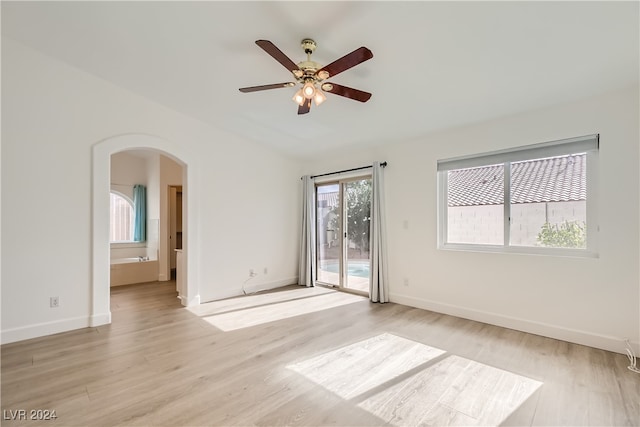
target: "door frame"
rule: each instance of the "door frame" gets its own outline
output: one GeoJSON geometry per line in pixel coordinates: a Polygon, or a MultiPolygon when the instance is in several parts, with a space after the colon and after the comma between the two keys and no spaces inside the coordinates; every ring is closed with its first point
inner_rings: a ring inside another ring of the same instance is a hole
{"type": "Polygon", "coordinates": [[[183,185],[178,185],[168,184],[167,187],[167,228],[168,232],[166,236],[166,245],[168,249],[167,254],[167,264],[169,268],[170,276],[177,267],[176,261],[177,257],[175,249],[178,249],[178,234],[182,234],[182,215],[180,215],[180,223],[178,220],[178,207],[182,214],[182,197],[183,185]],[[178,203],[177,193],[180,193],[180,203],[178,203]],[[180,231],[178,231],[178,224],[180,227],[180,231]]]}
{"type": "MultiPolygon", "coordinates": [[[[340,230],[341,236],[337,239],[339,243],[338,270],[338,283],[336,284],[325,282],[318,280],[318,276],[320,261],[319,257],[320,253],[317,246],[320,241],[319,237],[321,232],[318,226],[318,207],[316,202],[315,210],[316,222],[314,225],[316,238],[316,267],[315,276],[313,279],[315,284],[329,287],[342,289],[343,275],[343,239],[342,235],[344,230],[342,226],[343,220],[341,219],[340,230]]],[[[331,181],[318,182],[314,183],[314,188],[316,200],[317,200],[319,186],[338,185],[338,197],[339,203],[342,208],[340,214],[341,218],[343,217],[344,213],[342,198],[342,189],[343,187],[340,180],[329,180],[331,181]]]]}
{"type": "MultiPolygon", "coordinates": [[[[345,184],[356,181],[366,180],[367,179],[372,180],[372,173],[366,173],[340,178],[335,178],[314,182],[314,189],[317,201],[317,189],[319,186],[332,185],[338,184],[338,198],[340,205],[340,230],[341,236],[338,238],[340,247],[338,260],[339,264],[338,271],[339,279],[338,284],[334,284],[318,281],[319,261],[320,252],[316,246],[316,277],[314,277],[314,283],[321,286],[325,286],[368,296],[369,292],[351,288],[347,286],[348,284],[347,274],[348,270],[348,261],[347,257],[348,251],[348,225],[346,221],[347,207],[344,202],[345,192],[345,184]]],[[[318,246],[319,238],[318,219],[314,224],[316,236],[316,244],[318,246]]],[[[317,219],[318,207],[316,202],[315,213],[317,219]]],[[[371,263],[369,259],[369,269],[371,263]]]]}
{"type": "Polygon", "coordinates": [[[130,149],[152,149],[170,157],[183,166],[183,184],[186,198],[185,245],[185,274],[186,278],[185,297],[181,303],[186,306],[194,306],[200,303],[198,272],[198,258],[187,253],[196,254],[199,243],[198,233],[190,233],[188,227],[199,222],[195,201],[189,194],[198,194],[198,181],[197,158],[180,144],[156,136],[145,134],[127,134],[110,137],[98,142],[93,146],[92,167],[92,241],[91,315],[88,326],[96,326],[111,323],[110,300],[109,207],[111,154],[130,149]]]}

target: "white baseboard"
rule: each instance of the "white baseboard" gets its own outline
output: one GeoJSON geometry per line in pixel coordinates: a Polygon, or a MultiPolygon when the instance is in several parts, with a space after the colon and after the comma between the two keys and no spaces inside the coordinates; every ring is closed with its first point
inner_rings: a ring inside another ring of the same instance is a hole
{"type": "Polygon", "coordinates": [[[111,312],[95,315],[90,316],[89,322],[89,326],[91,327],[95,327],[111,323],[111,312]]]}
{"type": "Polygon", "coordinates": [[[267,290],[273,289],[294,284],[296,284],[298,280],[298,277],[292,277],[270,282],[253,284],[247,284],[244,289],[248,293],[252,293],[267,290]]]}
{"type": "MultiPolygon", "coordinates": [[[[625,354],[625,347],[624,338],[604,335],[545,323],[488,312],[404,295],[392,293],[390,297],[391,302],[472,320],[547,337],[619,353],[625,354]]],[[[640,347],[639,343],[631,341],[636,353],[640,347]]]]}
{"type": "MultiPolygon", "coordinates": [[[[273,289],[298,283],[298,277],[296,276],[269,282],[265,282],[253,284],[249,283],[245,284],[244,289],[247,294],[267,290],[273,289]]],[[[243,295],[242,289],[233,288],[220,292],[216,292],[215,296],[209,297],[203,301],[203,303],[215,301],[223,299],[235,297],[243,295]]]]}
{"type": "Polygon", "coordinates": [[[180,296],[181,301],[182,305],[186,307],[190,307],[200,305],[201,301],[200,295],[196,295],[188,300],[187,299],[186,297],[180,296]]]}
{"type": "MultiPolygon", "coordinates": [[[[0,334],[0,343],[5,344],[54,334],[67,331],[90,327],[93,321],[100,322],[105,320],[104,314],[93,319],[89,317],[79,317],[48,322],[4,330],[0,334]]],[[[110,313],[108,316],[110,322],[110,313]]]]}
{"type": "MultiPolygon", "coordinates": [[[[82,328],[98,326],[111,323],[111,313],[107,312],[87,317],[80,317],[36,324],[27,326],[9,329],[0,331],[0,343],[5,344],[54,334],[82,328]]],[[[269,282],[258,283],[254,285],[250,284],[245,285],[245,292],[250,293],[273,289],[297,283],[298,278],[297,276],[269,282]]],[[[230,297],[238,296],[243,294],[241,289],[233,289],[229,292],[224,292],[216,295],[211,301],[230,297]]],[[[201,298],[199,294],[187,301],[182,301],[183,305],[189,306],[193,306],[201,304],[201,298]]]]}

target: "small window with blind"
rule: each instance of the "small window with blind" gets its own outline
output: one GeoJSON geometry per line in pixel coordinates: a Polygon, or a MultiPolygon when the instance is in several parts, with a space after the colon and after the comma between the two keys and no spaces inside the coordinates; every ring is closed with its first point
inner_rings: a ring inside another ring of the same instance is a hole
{"type": "Polygon", "coordinates": [[[597,226],[595,200],[597,157],[599,146],[599,135],[581,137],[438,161],[439,204],[438,235],[440,249],[472,250],[584,256],[596,256],[597,226]]]}
{"type": "Polygon", "coordinates": [[[133,202],[123,195],[113,191],[110,194],[110,243],[133,242],[134,232],[134,211],[133,202]]]}

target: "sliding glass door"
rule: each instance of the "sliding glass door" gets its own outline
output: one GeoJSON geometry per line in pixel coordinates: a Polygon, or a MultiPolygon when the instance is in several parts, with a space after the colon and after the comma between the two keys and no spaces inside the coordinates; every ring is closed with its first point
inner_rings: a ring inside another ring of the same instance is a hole
{"type": "Polygon", "coordinates": [[[347,288],[363,291],[369,293],[370,244],[371,190],[371,178],[366,178],[343,183],[343,201],[345,205],[344,226],[344,258],[345,272],[343,286],[347,288]]]}
{"type": "Polygon", "coordinates": [[[369,289],[370,241],[371,179],[367,177],[320,184],[316,186],[317,213],[317,224],[316,229],[317,237],[317,275],[316,280],[320,283],[368,293],[369,289]]]}
{"type": "Polygon", "coordinates": [[[316,232],[317,256],[317,275],[316,280],[325,284],[336,286],[340,286],[341,234],[342,236],[341,228],[342,206],[340,194],[341,190],[339,183],[330,183],[316,186],[316,202],[317,206],[316,217],[317,221],[316,232]]]}

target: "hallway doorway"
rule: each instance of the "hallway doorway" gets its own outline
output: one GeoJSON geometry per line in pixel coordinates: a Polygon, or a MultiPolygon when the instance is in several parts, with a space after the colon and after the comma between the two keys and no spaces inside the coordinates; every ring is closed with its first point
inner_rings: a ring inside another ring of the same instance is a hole
{"type": "MultiPolygon", "coordinates": [[[[113,154],[129,150],[141,150],[155,153],[159,163],[168,160],[178,166],[175,171],[178,181],[162,180],[158,185],[157,194],[165,194],[160,198],[165,201],[157,204],[158,210],[156,217],[158,221],[157,234],[158,247],[159,281],[171,280],[168,238],[163,238],[169,234],[169,221],[160,221],[160,212],[168,212],[168,199],[166,191],[160,191],[161,187],[167,189],[169,184],[182,186],[182,245],[184,258],[183,281],[184,285],[181,300],[182,306],[191,306],[200,304],[199,287],[197,277],[197,259],[188,256],[191,248],[198,247],[198,235],[190,234],[188,225],[197,223],[198,213],[196,209],[189,209],[191,203],[189,197],[190,192],[196,192],[197,182],[194,178],[196,171],[188,165],[195,162],[191,154],[185,150],[183,145],[150,135],[142,134],[128,134],[108,138],[97,143],[93,147],[92,188],[92,228],[93,232],[92,245],[92,287],[90,327],[111,323],[110,296],[110,220],[109,216],[111,177],[111,158],[113,154]]],[[[154,215],[154,211],[148,210],[149,215],[154,215]]],[[[153,227],[149,231],[153,234],[153,227]]]]}

